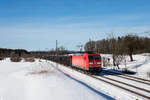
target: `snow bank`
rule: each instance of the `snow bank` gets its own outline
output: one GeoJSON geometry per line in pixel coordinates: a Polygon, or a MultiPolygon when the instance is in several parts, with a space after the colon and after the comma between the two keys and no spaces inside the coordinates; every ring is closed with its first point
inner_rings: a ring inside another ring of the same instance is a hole
{"type": "Polygon", "coordinates": [[[0,100],[103,100],[108,99],[102,96],[97,94],[93,91],[83,85],[82,85],[74,80],[71,79],[66,76],[58,71],[53,67],[45,61],[42,60],[40,63],[37,59],[35,62],[20,62],[14,63],[16,62],[10,62],[9,59],[4,60],[6,61],[1,61],[0,64],[0,100]]]}
{"type": "MultiPolygon", "coordinates": [[[[146,53],[143,54],[141,54],[133,55],[133,57],[134,61],[132,63],[130,60],[129,56],[126,57],[127,62],[126,63],[127,68],[132,71],[136,72],[136,76],[139,76],[140,77],[149,79],[150,77],[149,75],[148,77],[148,72],[150,76],[150,54],[146,53]]],[[[101,53],[102,57],[110,58],[110,60],[111,66],[109,67],[104,67],[109,69],[112,68],[113,68],[112,65],[112,55],[110,54],[102,54],[101,53]]],[[[122,69],[126,68],[125,67],[125,63],[123,62],[118,66],[122,69]]]]}

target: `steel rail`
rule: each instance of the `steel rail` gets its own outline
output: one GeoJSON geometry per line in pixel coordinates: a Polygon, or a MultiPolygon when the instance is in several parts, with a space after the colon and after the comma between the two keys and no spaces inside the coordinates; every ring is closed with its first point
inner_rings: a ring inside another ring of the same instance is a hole
{"type": "Polygon", "coordinates": [[[122,75],[117,75],[115,73],[108,71],[103,71],[104,73],[108,73],[112,75],[116,75],[117,78],[118,77],[125,78],[126,79],[134,81],[148,85],[150,85],[150,83],[144,82],[144,81],[133,78],[132,77],[121,74],[122,75]]]}

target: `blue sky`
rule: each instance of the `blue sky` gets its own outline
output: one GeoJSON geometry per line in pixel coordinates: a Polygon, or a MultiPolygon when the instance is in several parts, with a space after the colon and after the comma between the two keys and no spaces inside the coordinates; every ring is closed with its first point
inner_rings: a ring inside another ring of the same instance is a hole
{"type": "Polygon", "coordinates": [[[99,40],[105,38],[109,36],[109,34],[113,32],[115,36],[120,36],[130,33],[136,33],[139,35],[148,36],[142,32],[150,31],[150,0],[0,0],[0,47],[7,48],[23,48],[29,50],[43,50],[55,48],[55,41],[58,40],[59,46],[63,46],[68,49],[73,50],[79,50],[75,45],[84,44],[90,39],[95,40],[99,40]]]}

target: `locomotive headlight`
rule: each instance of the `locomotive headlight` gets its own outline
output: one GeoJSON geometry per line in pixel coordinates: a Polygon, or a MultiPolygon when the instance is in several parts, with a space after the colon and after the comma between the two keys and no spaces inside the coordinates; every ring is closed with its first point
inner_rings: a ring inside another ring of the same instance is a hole
{"type": "Polygon", "coordinates": [[[89,64],[93,64],[91,61],[89,64]]]}
{"type": "Polygon", "coordinates": [[[101,64],[101,62],[97,62],[97,64],[101,64]]]}

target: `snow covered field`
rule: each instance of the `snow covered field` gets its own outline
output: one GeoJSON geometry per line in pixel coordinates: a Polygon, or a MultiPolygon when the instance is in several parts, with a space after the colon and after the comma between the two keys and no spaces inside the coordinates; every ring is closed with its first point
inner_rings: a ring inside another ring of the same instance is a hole
{"type": "Polygon", "coordinates": [[[47,62],[43,60],[40,63],[38,59],[34,62],[20,62],[14,63],[16,62],[11,62],[9,61],[11,60],[7,59],[6,60],[0,61],[0,100],[103,100],[108,99],[112,100],[114,99],[102,93],[97,93],[85,85],[70,78],[66,76],[58,71],[48,63],[47,62]]]}
{"type": "MultiPolygon", "coordinates": [[[[150,54],[146,53],[148,54],[145,53],[144,54],[140,54],[134,55],[133,56],[134,61],[132,63],[130,60],[128,55],[126,58],[127,62],[126,63],[127,68],[132,71],[136,72],[135,76],[136,74],[136,76],[148,79],[150,79],[150,54]]],[[[102,57],[110,58],[110,62],[111,64],[112,65],[112,55],[108,54],[101,54],[102,57]]],[[[125,63],[123,62],[118,66],[122,69],[125,68],[125,63]]],[[[111,66],[109,67],[107,67],[105,68],[112,69],[112,66],[111,66]]]]}
{"type": "MultiPolygon", "coordinates": [[[[126,91],[122,90],[118,88],[92,78],[88,76],[68,68],[62,65],[60,65],[50,61],[41,60],[41,61],[37,60],[37,58],[35,62],[23,62],[25,61],[17,62],[10,62],[9,58],[5,59],[7,60],[0,61],[0,100],[115,100],[113,99],[122,100],[142,100],[142,98],[135,95],[126,91]],[[67,73],[71,76],[68,76],[58,71],[57,68],[58,68],[62,71],[67,73]]],[[[138,55],[134,55],[133,57],[135,61],[131,62],[130,62],[128,56],[127,59],[127,66],[130,70],[135,71],[137,71],[136,76],[140,77],[149,78],[146,73],[150,72],[150,57],[145,54],[140,54],[138,55]]],[[[124,80],[117,78],[114,76],[109,75],[108,77],[113,78],[127,82],[131,82],[127,80],[124,80]]],[[[112,62],[111,55],[102,54],[103,57],[109,57],[111,62],[112,62]]],[[[120,68],[124,68],[123,62],[120,66],[120,68]]],[[[106,69],[111,69],[111,67],[107,67],[106,69]]],[[[143,87],[146,88],[148,87],[143,87]]]]}

